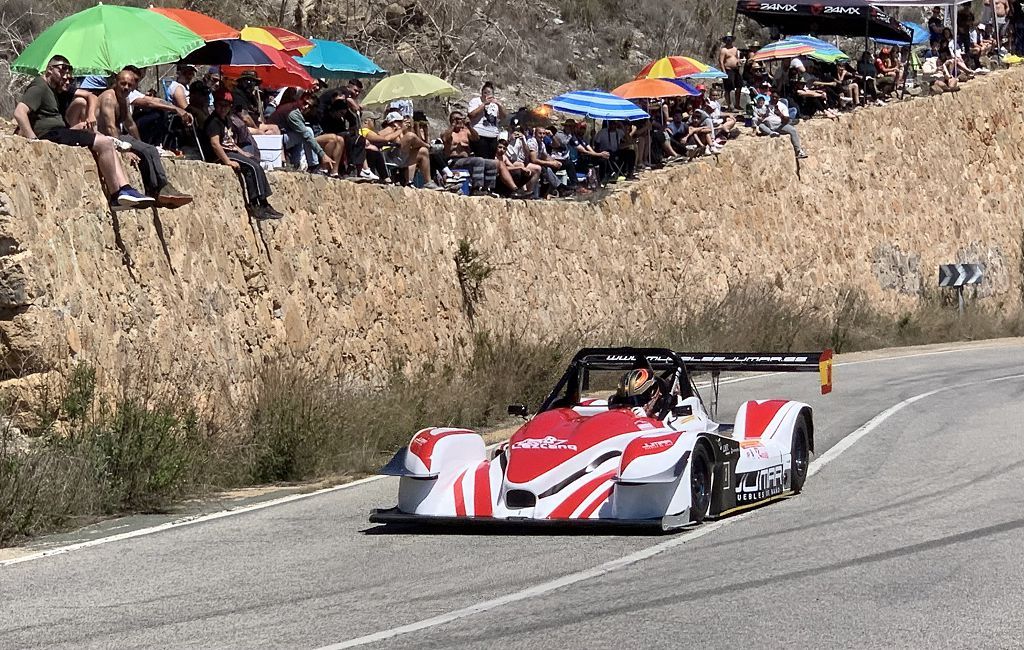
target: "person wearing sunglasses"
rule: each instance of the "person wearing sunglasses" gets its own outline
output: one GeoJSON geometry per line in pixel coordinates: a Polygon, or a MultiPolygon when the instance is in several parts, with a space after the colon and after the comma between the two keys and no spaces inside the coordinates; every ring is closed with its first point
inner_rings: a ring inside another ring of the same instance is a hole
{"type": "Polygon", "coordinates": [[[14,118],[18,125],[17,133],[31,140],[41,139],[63,145],[89,148],[94,156],[109,199],[109,204],[112,209],[144,208],[153,206],[156,202],[154,198],[143,194],[129,184],[117,153],[117,141],[109,136],[97,133],[83,124],[76,128],[69,127],[62,112],[59,96],[67,99],[73,75],[73,67],[64,56],[53,56],[43,72],[32,82],[22,96],[14,111],[14,118]]]}

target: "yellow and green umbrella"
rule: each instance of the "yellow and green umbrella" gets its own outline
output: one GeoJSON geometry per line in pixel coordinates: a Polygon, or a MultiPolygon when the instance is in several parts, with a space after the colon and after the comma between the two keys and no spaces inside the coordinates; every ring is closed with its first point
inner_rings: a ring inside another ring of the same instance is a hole
{"type": "Polygon", "coordinates": [[[18,57],[11,65],[12,69],[27,74],[42,73],[53,56],[60,55],[68,59],[78,75],[118,73],[126,64],[142,67],[177,61],[205,44],[201,36],[160,13],[139,8],[100,4],[62,19],[39,35],[18,57]]]}
{"type": "Polygon", "coordinates": [[[385,105],[394,100],[458,96],[460,91],[442,79],[433,75],[422,73],[403,73],[384,78],[371,89],[362,101],[362,105],[385,105]]]}

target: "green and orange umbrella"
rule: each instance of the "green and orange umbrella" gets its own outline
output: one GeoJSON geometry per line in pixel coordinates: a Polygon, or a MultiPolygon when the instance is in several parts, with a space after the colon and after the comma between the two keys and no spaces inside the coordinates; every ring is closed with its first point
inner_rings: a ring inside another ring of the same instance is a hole
{"type": "Polygon", "coordinates": [[[239,31],[214,18],[201,13],[185,9],[150,7],[150,11],[164,15],[194,32],[202,37],[204,41],[210,41],[226,39],[238,39],[240,35],[239,31]]]}
{"type": "Polygon", "coordinates": [[[726,73],[690,57],[678,56],[668,56],[651,62],[636,76],[636,80],[645,79],[683,79],[687,78],[700,79],[711,79],[726,78],[726,73]]]}

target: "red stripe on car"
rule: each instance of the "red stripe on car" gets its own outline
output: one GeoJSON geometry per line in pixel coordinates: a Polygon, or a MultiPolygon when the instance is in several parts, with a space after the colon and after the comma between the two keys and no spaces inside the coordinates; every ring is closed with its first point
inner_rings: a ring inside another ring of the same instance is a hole
{"type": "Polygon", "coordinates": [[[434,447],[439,440],[451,435],[467,433],[472,433],[471,431],[463,429],[454,429],[435,433],[440,428],[430,428],[419,431],[414,437],[409,446],[409,451],[421,459],[428,471],[431,469],[431,463],[434,447]]]}
{"type": "Polygon", "coordinates": [[[550,513],[549,518],[554,519],[564,519],[569,518],[576,509],[592,494],[603,484],[612,478],[617,470],[613,470],[598,476],[585,484],[560,504],[550,513]]]}
{"type": "Polygon", "coordinates": [[[772,420],[787,402],[787,400],[769,400],[762,402],[748,402],[746,406],[746,414],[744,436],[747,439],[763,437],[765,430],[772,420]]]}
{"type": "Polygon", "coordinates": [[[474,492],[474,516],[492,516],[492,508],[489,469],[490,465],[489,461],[483,461],[478,467],[475,473],[474,492]]]}
{"type": "Polygon", "coordinates": [[[609,486],[606,490],[601,493],[596,499],[581,512],[580,517],[582,519],[588,518],[610,497],[613,487],[614,486],[609,486]]]}
{"type": "Polygon", "coordinates": [[[679,438],[680,433],[672,433],[659,436],[643,437],[632,440],[627,446],[624,452],[620,465],[623,470],[634,460],[643,456],[656,454],[671,448],[679,438]]]}
{"type": "Polygon", "coordinates": [[[466,508],[465,499],[463,491],[463,480],[467,471],[463,471],[455,481],[454,489],[455,505],[456,516],[466,516],[466,508]]]}

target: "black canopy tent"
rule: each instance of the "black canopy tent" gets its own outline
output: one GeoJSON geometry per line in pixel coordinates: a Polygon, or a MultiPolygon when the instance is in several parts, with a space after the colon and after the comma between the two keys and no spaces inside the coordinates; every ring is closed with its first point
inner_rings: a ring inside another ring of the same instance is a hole
{"type": "Polygon", "coordinates": [[[864,0],[783,0],[777,1],[737,0],[737,14],[747,16],[763,26],[776,29],[785,35],[804,34],[857,37],[861,36],[911,42],[911,32],[894,17],[864,0]]]}

